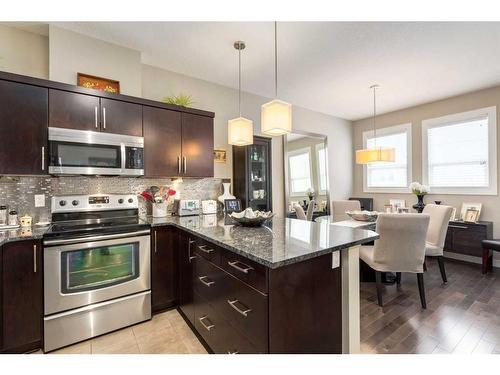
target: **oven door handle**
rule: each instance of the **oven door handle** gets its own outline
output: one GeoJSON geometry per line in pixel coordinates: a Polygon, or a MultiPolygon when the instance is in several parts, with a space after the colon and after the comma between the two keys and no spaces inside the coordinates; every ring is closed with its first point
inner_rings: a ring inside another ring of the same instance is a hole
{"type": "Polygon", "coordinates": [[[64,239],[44,240],[43,244],[49,246],[53,245],[68,244],[88,242],[104,240],[131,237],[142,235],[150,235],[150,228],[145,230],[131,232],[114,234],[95,236],[79,238],[64,239]]]}

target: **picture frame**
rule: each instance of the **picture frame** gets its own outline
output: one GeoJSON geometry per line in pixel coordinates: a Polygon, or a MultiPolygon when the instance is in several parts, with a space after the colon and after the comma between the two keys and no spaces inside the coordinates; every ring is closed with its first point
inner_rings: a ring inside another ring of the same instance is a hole
{"type": "Polygon", "coordinates": [[[217,163],[226,163],[227,154],[225,149],[214,149],[214,161],[217,163]]]}
{"type": "Polygon", "coordinates": [[[465,203],[462,203],[460,214],[460,220],[464,221],[465,220],[465,216],[468,209],[475,209],[478,211],[478,215],[476,221],[478,221],[480,216],[482,207],[482,203],[467,202],[463,202],[465,203]]]}
{"type": "Polygon", "coordinates": [[[398,212],[398,209],[401,208],[406,208],[406,201],[403,199],[391,199],[390,198],[389,203],[392,207],[392,212],[398,212]]]}
{"type": "Polygon", "coordinates": [[[391,204],[386,205],[388,204],[384,205],[384,213],[392,213],[393,207],[391,204]]]}
{"type": "Polygon", "coordinates": [[[100,77],[78,72],[77,75],[77,85],[83,87],[102,91],[106,92],[120,94],[120,82],[112,79],[100,77]]]}
{"type": "Polygon", "coordinates": [[[477,222],[477,221],[479,217],[479,210],[478,210],[474,208],[469,208],[468,210],[467,208],[463,221],[466,222],[473,223],[477,222]]]}
{"type": "Polygon", "coordinates": [[[241,212],[242,208],[241,207],[241,200],[239,199],[227,199],[225,200],[224,201],[224,205],[226,214],[230,214],[233,212],[241,212]]]}
{"type": "Polygon", "coordinates": [[[456,220],[456,214],[457,210],[456,207],[453,207],[452,214],[451,213],[450,221],[452,221],[456,220]]]}

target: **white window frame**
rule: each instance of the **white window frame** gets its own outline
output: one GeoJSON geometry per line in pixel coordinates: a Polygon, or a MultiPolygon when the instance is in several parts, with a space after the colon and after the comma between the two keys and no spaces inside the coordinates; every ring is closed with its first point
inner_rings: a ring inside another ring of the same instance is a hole
{"type": "Polygon", "coordinates": [[[305,196],[307,195],[307,191],[301,192],[293,192],[292,190],[291,171],[291,164],[289,160],[290,157],[296,155],[305,154],[303,153],[308,153],[309,159],[309,174],[310,178],[311,188],[314,188],[313,180],[312,167],[312,162],[311,147],[306,147],[302,148],[290,151],[287,152],[287,156],[288,160],[287,159],[288,169],[288,177],[289,181],[288,182],[290,185],[290,196],[293,197],[298,197],[305,196]]]}
{"type": "Polygon", "coordinates": [[[428,177],[428,130],[432,128],[445,126],[454,124],[458,122],[462,122],[487,115],[488,117],[488,147],[489,183],[489,187],[430,187],[431,194],[446,194],[469,195],[498,195],[497,182],[497,121],[496,106],[492,106],[475,110],[448,115],[436,118],[428,119],[422,121],[422,174],[423,184],[428,185],[429,178],[428,177]]]}
{"type": "Polygon", "coordinates": [[[327,192],[329,188],[328,163],[328,151],[325,143],[320,143],[315,146],[315,150],[317,173],[317,180],[318,194],[321,195],[325,195],[327,192]],[[319,152],[322,148],[323,149],[325,153],[325,158],[324,163],[325,161],[326,183],[326,188],[325,190],[321,190],[321,182],[320,163],[319,152]]]}
{"type": "MultiPolygon", "coordinates": [[[[368,187],[367,182],[367,165],[363,165],[363,192],[368,193],[409,193],[408,187],[412,181],[413,178],[412,173],[412,122],[398,125],[381,128],[376,130],[377,137],[404,133],[406,133],[407,139],[407,183],[406,187],[368,187]]],[[[363,148],[367,148],[367,142],[369,138],[373,138],[374,134],[374,130],[363,132],[363,148]]]]}

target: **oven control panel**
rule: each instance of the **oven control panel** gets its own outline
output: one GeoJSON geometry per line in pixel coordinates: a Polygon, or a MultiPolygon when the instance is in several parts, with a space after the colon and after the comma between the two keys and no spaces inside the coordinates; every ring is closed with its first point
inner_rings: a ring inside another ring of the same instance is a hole
{"type": "Polygon", "coordinates": [[[96,194],[94,195],[82,195],[60,196],[54,196],[51,200],[51,212],[54,213],[68,212],[89,211],[117,210],[124,209],[138,209],[138,200],[137,196],[130,194],[96,194]]]}

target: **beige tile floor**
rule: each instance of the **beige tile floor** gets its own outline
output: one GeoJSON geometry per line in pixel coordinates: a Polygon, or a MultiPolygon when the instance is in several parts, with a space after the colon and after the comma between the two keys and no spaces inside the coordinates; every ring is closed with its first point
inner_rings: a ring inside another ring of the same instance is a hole
{"type": "Polygon", "coordinates": [[[194,334],[177,311],[175,309],[154,316],[152,320],[86,341],[52,352],[54,354],[206,354],[207,352],[194,334]]]}

